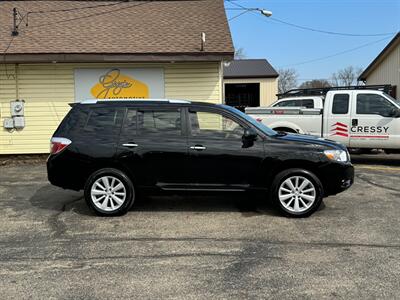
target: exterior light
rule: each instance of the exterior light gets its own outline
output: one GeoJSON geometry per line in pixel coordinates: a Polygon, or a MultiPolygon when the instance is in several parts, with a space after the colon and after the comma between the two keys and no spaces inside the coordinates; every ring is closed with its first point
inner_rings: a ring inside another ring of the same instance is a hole
{"type": "Polygon", "coordinates": [[[271,17],[272,16],[272,12],[264,9],[262,9],[258,10],[262,13],[261,14],[267,17],[271,17]]]}

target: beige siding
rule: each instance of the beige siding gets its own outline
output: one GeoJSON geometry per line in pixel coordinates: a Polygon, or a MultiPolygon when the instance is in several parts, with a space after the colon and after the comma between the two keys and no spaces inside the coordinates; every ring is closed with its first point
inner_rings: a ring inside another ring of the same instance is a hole
{"type": "Polygon", "coordinates": [[[278,93],[278,83],[277,78],[266,78],[264,79],[224,79],[224,84],[235,83],[243,84],[248,83],[259,83],[260,85],[260,106],[267,106],[277,100],[276,94],[278,93]]]}
{"type": "Polygon", "coordinates": [[[398,93],[400,89],[400,44],[398,44],[377,66],[374,70],[373,69],[367,78],[367,84],[389,84],[396,85],[398,93]]]}
{"type": "Polygon", "coordinates": [[[80,68],[97,67],[101,68],[122,67],[160,67],[164,69],[165,83],[165,98],[186,99],[216,103],[222,103],[222,91],[220,63],[214,63],[180,63],[158,64],[49,64],[23,65],[7,65],[7,73],[4,68],[4,64],[0,66],[0,154],[47,153],[49,148],[49,139],[58,125],[70,108],[68,104],[74,101],[74,68],[80,68]],[[10,117],[10,101],[18,98],[25,100],[25,123],[26,127],[22,130],[9,132],[3,128],[4,118],[10,117]]]}

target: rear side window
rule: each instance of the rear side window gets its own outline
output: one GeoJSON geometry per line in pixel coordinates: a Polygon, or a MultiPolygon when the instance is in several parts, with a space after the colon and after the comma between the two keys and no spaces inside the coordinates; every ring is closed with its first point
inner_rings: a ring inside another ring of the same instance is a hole
{"type": "Polygon", "coordinates": [[[332,110],[332,114],[347,114],[349,110],[349,94],[335,94],[333,99],[332,110]]]}
{"type": "Polygon", "coordinates": [[[137,119],[138,127],[138,131],[140,134],[157,135],[181,135],[182,131],[181,110],[179,109],[169,110],[146,110],[138,112],[137,119]]]}
{"type": "Polygon", "coordinates": [[[87,132],[94,132],[101,131],[102,134],[110,134],[114,133],[116,128],[120,126],[122,122],[124,110],[111,107],[102,107],[100,108],[92,108],[90,111],[84,130],[87,132]]]}
{"type": "Polygon", "coordinates": [[[296,100],[291,100],[283,101],[275,105],[274,107],[301,107],[310,108],[314,108],[314,103],[313,99],[300,99],[296,100]]]}

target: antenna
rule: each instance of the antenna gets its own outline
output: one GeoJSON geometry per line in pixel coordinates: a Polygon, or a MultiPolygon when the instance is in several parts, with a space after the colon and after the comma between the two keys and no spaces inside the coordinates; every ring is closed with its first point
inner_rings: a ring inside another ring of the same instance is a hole
{"type": "MultiPolygon", "coordinates": [[[[13,9],[13,30],[11,34],[13,36],[18,36],[19,34],[19,30],[18,32],[19,26],[27,15],[24,16],[22,15],[21,14],[15,6],[13,9]]],[[[28,24],[26,21],[26,26],[28,26],[28,24]]]]}

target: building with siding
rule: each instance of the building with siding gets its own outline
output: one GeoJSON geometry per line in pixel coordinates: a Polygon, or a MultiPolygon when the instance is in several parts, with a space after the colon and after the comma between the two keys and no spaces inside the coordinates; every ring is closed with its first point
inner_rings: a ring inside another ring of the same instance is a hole
{"type": "Polygon", "coordinates": [[[392,95],[394,97],[398,96],[400,85],[400,31],[396,35],[389,43],[381,52],[362,73],[357,80],[364,82],[369,85],[382,84],[390,84],[393,86],[392,95]]]}
{"type": "Polygon", "coordinates": [[[69,103],[89,98],[157,98],[186,99],[216,103],[223,103],[223,62],[232,60],[234,50],[222,0],[142,1],[0,1],[0,154],[48,153],[50,137],[70,108],[69,103]],[[24,100],[23,118],[25,123],[23,127],[6,129],[5,121],[12,120],[11,102],[17,99],[24,100]],[[17,8],[17,23],[23,18],[18,29],[13,28],[13,8],[17,8]],[[12,31],[17,31],[18,35],[12,35],[12,31]]]}
{"type": "Polygon", "coordinates": [[[278,74],[274,68],[269,63],[266,59],[244,59],[240,60],[235,60],[224,65],[224,92],[226,104],[236,107],[243,110],[246,107],[267,106],[277,100],[276,95],[278,92],[278,74]]]}

